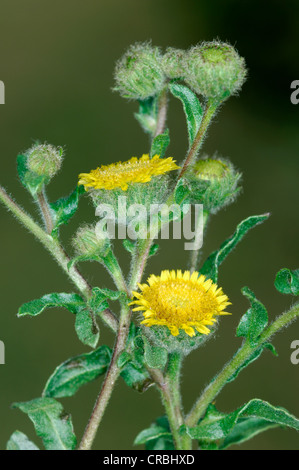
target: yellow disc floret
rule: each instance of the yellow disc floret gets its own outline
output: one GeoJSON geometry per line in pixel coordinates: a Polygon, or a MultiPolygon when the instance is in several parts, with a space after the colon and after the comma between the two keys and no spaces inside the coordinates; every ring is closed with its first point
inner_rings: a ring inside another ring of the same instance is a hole
{"type": "Polygon", "coordinates": [[[136,299],[130,303],[138,306],[133,309],[135,311],[143,311],[144,320],[141,323],[148,327],[156,325],[167,326],[173,336],[177,336],[180,330],[184,330],[187,335],[191,337],[196,335],[195,330],[200,333],[206,335],[210,333],[208,326],[212,326],[216,321],[218,315],[225,315],[230,314],[224,311],[227,306],[231,304],[226,296],[221,289],[209,279],[197,272],[190,273],[190,271],[181,272],[181,270],[173,271],[163,270],[160,276],[151,275],[148,279],[146,284],[139,284],[140,292],[132,292],[136,299]]]}
{"type": "Polygon", "coordinates": [[[145,183],[151,181],[152,177],[164,174],[168,172],[179,168],[171,157],[163,159],[156,155],[150,158],[148,154],[144,154],[141,158],[133,157],[128,162],[120,162],[109,165],[103,165],[99,168],[93,170],[89,173],[81,173],[79,176],[79,184],[84,185],[85,190],[94,189],[103,189],[110,190],[120,188],[125,191],[127,190],[130,183],[145,183]]]}

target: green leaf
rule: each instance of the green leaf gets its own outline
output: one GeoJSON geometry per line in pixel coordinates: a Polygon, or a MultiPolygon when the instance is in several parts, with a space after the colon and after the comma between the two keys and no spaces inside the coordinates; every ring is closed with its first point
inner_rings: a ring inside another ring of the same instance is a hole
{"type": "Polygon", "coordinates": [[[238,377],[239,373],[253,362],[259,358],[264,350],[269,349],[275,356],[279,356],[278,355],[275,348],[272,344],[268,343],[264,343],[252,353],[250,357],[241,365],[227,381],[227,383],[229,383],[233,381],[238,377]]]}
{"type": "Polygon", "coordinates": [[[176,98],[180,99],[183,105],[187,123],[188,132],[189,140],[189,144],[192,145],[195,137],[200,126],[203,114],[203,110],[201,105],[197,97],[189,88],[181,84],[175,83],[170,83],[169,88],[171,92],[176,98]]]}
{"type": "Polygon", "coordinates": [[[78,208],[79,199],[81,194],[85,193],[84,187],[80,185],[76,187],[76,189],[67,197],[62,198],[53,203],[49,203],[52,218],[54,227],[52,232],[52,236],[53,235],[57,234],[59,227],[63,224],[67,224],[76,212],[78,208]]]}
{"type": "Polygon", "coordinates": [[[149,256],[154,256],[157,252],[159,249],[159,245],[157,244],[153,244],[150,249],[149,252],[149,256]]]}
{"type": "Polygon", "coordinates": [[[279,271],[276,276],[275,282],[275,286],[278,291],[284,294],[291,294],[297,296],[299,295],[299,269],[295,270],[291,270],[286,268],[279,271]]]}
{"type": "Polygon", "coordinates": [[[74,450],[76,446],[76,438],[73,431],[72,421],[70,416],[65,414],[62,405],[54,399],[45,397],[43,398],[38,398],[28,402],[18,403],[14,403],[13,407],[19,409],[28,415],[28,416],[33,423],[37,434],[43,441],[46,450],[74,450]]]}
{"type": "Polygon", "coordinates": [[[231,432],[220,444],[219,449],[223,450],[233,445],[241,444],[242,443],[269,429],[275,428],[279,425],[270,422],[263,419],[257,418],[246,418],[240,420],[235,426],[231,432]]]}
{"type": "Polygon", "coordinates": [[[15,431],[10,438],[7,444],[7,448],[6,449],[10,451],[21,450],[39,450],[39,448],[31,441],[30,441],[26,435],[19,431],[15,431]]]}
{"type": "Polygon", "coordinates": [[[193,428],[183,427],[192,439],[197,439],[209,441],[213,441],[226,438],[233,430],[238,422],[244,418],[258,418],[275,425],[286,426],[299,430],[299,420],[284,409],[279,407],[275,407],[264,401],[258,399],[254,399],[230,414],[224,415],[221,413],[217,416],[215,408],[211,404],[208,410],[207,414],[200,423],[199,425],[193,428]],[[215,409],[213,413],[211,416],[211,407],[215,409]]]}
{"type": "Polygon", "coordinates": [[[96,252],[95,254],[81,255],[79,255],[73,258],[68,262],[67,267],[69,271],[74,265],[75,265],[80,262],[89,261],[95,261],[99,262],[100,260],[100,258],[98,254],[96,252]]]}
{"type": "Polygon", "coordinates": [[[99,339],[100,335],[99,328],[92,313],[87,309],[82,309],[76,313],[75,328],[78,337],[80,341],[84,344],[93,348],[97,346],[99,339]]]}
{"type": "Polygon", "coordinates": [[[159,135],[154,138],[151,148],[150,152],[150,156],[152,157],[158,154],[160,158],[163,158],[170,143],[169,131],[167,128],[164,133],[159,135]]]}
{"type": "Polygon", "coordinates": [[[212,253],[201,268],[200,273],[204,275],[212,280],[216,283],[218,282],[218,270],[220,265],[236,246],[243,238],[247,234],[249,230],[267,220],[270,214],[263,214],[265,215],[253,216],[249,217],[241,222],[238,226],[234,234],[221,245],[219,249],[212,253]]]}
{"type": "Polygon", "coordinates": [[[149,428],[144,430],[139,433],[134,442],[134,445],[139,445],[146,444],[146,450],[174,450],[175,448],[173,441],[172,436],[167,418],[163,416],[157,419],[149,428]]]}
{"type": "Polygon", "coordinates": [[[188,185],[188,184],[184,178],[181,178],[178,182],[177,186],[176,186],[174,195],[176,204],[182,205],[183,203],[187,204],[191,200],[189,199],[190,193],[190,189],[188,185]]]}
{"type": "Polygon", "coordinates": [[[138,365],[132,361],[129,361],[125,366],[120,375],[128,386],[141,393],[147,390],[152,384],[152,382],[148,373],[144,367],[138,365]]]}
{"type": "Polygon", "coordinates": [[[144,358],[146,363],[150,368],[155,369],[163,369],[165,366],[167,362],[168,356],[167,350],[165,348],[154,346],[144,337],[143,336],[144,344],[144,358]]]}
{"type": "Polygon", "coordinates": [[[134,114],[135,117],[138,121],[145,132],[151,134],[155,132],[157,124],[158,105],[157,101],[157,97],[152,97],[145,100],[139,100],[139,112],[134,114]]]}
{"type": "Polygon", "coordinates": [[[244,337],[248,339],[252,345],[253,345],[264,330],[268,323],[268,314],[266,309],[262,303],[258,300],[256,298],[253,292],[249,288],[245,287],[242,290],[243,295],[247,297],[251,304],[251,308],[243,315],[237,328],[237,337],[244,337]]]}
{"type": "Polygon", "coordinates": [[[117,364],[118,368],[122,369],[130,360],[131,362],[132,356],[127,351],[123,351],[119,356],[117,362],[117,364]]]}
{"type": "Polygon", "coordinates": [[[136,245],[136,241],[132,241],[128,239],[124,239],[123,241],[123,245],[126,250],[130,253],[133,253],[135,249],[136,245]]]}
{"type": "Polygon", "coordinates": [[[61,293],[51,293],[53,294],[48,294],[39,299],[31,301],[22,305],[18,312],[18,316],[21,317],[27,315],[34,316],[38,315],[43,312],[46,308],[61,307],[65,308],[71,312],[76,314],[80,310],[85,307],[85,303],[83,299],[77,294],[61,293]]]}
{"type": "Polygon", "coordinates": [[[73,396],[82,386],[96,379],[107,371],[111,360],[112,352],[108,346],[102,346],[94,351],[71,358],[66,361],[57,367],[49,379],[44,389],[43,396],[48,397],[56,398],[73,396]]]}
{"type": "Polygon", "coordinates": [[[47,177],[38,175],[28,170],[27,165],[27,155],[18,155],[17,160],[17,170],[20,180],[22,184],[30,193],[36,199],[37,193],[42,190],[43,186],[49,182],[49,178],[47,177]]]}

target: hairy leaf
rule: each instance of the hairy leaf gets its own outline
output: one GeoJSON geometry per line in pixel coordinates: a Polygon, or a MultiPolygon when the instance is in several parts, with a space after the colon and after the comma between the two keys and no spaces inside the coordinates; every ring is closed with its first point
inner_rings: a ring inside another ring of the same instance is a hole
{"type": "Polygon", "coordinates": [[[134,114],[135,117],[138,121],[145,132],[151,134],[155,132],[157,124],[157,118],[158,110],[157,97],[151,97],[147,99],[139,101],[139,112],[134,114]]]}
{"type": "Polygon", "coordinates": [[[184,427],[189,436],[194,439],[201,439],[209,441],[213,441],[226,438],[233,430],[238,422],[244,418],[258,418],[275,425],[286,426],[299,430],[299,420],[284,409],[279,407],[275,407],[264,401],[258,399],[254,399],[230,414],[224,415],[221,413],[217,416],[214,405],[210,405],[206,415],[199,425],[193,428],[184,427]],[[213,413],[211,415],[211,409],[213,409],[213,413]]]}
{"type": "Polygon", "coordinates": [[[243,295],[247,297],[251,304],[251,308],[243,315],[238,326],[237,331],[237,337],[243,337],[248,338],[253,345],[264,330],[268,323],[268,314],[266,309],[262,303],[258,300],[256,298],[253,292],[249,288],[245,287],[242,290],[243,295]]]}
{"type": "Polygon", "coordinates": [[[112,350],[107,346],[102,346],[94,351],[71,358],[66,361],[57,367],[49,379],[44,389],[43,396],[56,398],[73,396],[82,386],[96,379],[107,371],[111,360],[112,350]]]}
{"type": "Polygon", "coordinates": [[[99,340],[100,334],[99,328],[94,317],[92,312],[87,309],[82,309],[77,312],[76,316],[75,325],[75,329],[79,339],[82,343],[93,348],[97,346],[99,340]]]}
{"type": "Polygon", "coordinates": [[[236,246],[243,238],[247,234],[249,230],[265,221],[269,216],[269,214],[265,214],[258,216],[251,216],[244,220],[238,225],[236,230],[234,234],[221,245],[219,249],[212,253],[201,268],[200,273],[211,279],[217,283],[218,279],[218,270],[220,265],[236,246]]]}
{"type": "Polygon", "coordinates": [[[167,128],[164,133],[159,135],[154,138],[151,148],[150,155],[152,157],[158,154],[160,158],[163,158],[170,143],[169,131],[167,128]]]}
{"type": "Polygon", "coordinates": [[[134,441],[134,445],[139,445],[146,444],[146,450],[174,450],[175,448],[173,441],[172,436],[167,418],[164,416],[159,418],[148,428],[140,432],[134,441]]]}
{"type": "Polygon", "coordinates": [[[275,286],[278,291],[284,294],[291,294],[297,296],[299,295],[299,269],[293,271],[289,269],[286,268],[279,271],[276,276],[275,282],[275,286]]]}
{"type": "Polygon", "coordinates": [[[168,85],[171,92],[176,98],[180,99],[183,105],[187,123],[188,135],[189,139],[189,143],[191,146],[193,142],[200,125],[202,118],[203,114],[203,110],[201,105],[197,97],[187,86],[175,82],[168,85]]]}
{"type": "Polygon", "coordinates": [[[28,402],[18,403],[13,404],[13,407],[19,409],[28,415],[28,416],[33,423],[37,434],[43,440],[46,450],[74,450],[76,446],[76,438],[73,431],[72,421],[70,416],[65,414],[62,405],[54,399],[45,397],[43,398],[38,398],[28,402]]]}
{"type": "Polygon", "coordinates": [[[84,193],[85,191],[83,186],[77,186],[75,190],[67,197],[61,198],[55,202],[50,204],[50,209],[54,227],[52,233],[54,236],[58,231],[59,227],[63,224],[67,224],[76,212],[78,208],[78,206],[80,195],[84,193]]]}
{"type": "Polygon", "coordinates": [[[31,450],[29,451],[35,450],[39,450],[39,448],[31,441],[30,441],[26,435],[19,431],[15,431],[10,438],[7,444],[7,445],[6,449],[10,451],[21,450],[31,450]]]}
{"type": "Polygon", "coordinates": [[[75,314],[83,308],[84,308],[85,304],[84,300],[77,294],[73,293],[51,293],[53,294],[48,294],[39,299],[31,301],[22,305],[17,313],[19,317],[27,315],[34,316],[38,315],[43,312],[46,308],[61,307],[68,309],[71,312],[75,314]]]}

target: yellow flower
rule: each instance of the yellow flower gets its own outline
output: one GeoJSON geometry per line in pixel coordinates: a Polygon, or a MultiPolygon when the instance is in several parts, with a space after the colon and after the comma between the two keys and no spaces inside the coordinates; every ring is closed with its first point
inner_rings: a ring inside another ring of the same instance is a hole
{"type": "Polygon", "coordinates": [[[139,306],[133,309],[135,311],[143,311],[144,320],[141,323],[148,327],[155,325],[160,325],[167,326],[173,336],[177,336],[180,329],[185,331],[190,337],[195,336],[195,330],[200,333],[206,335],[210,333],[208,326],[215,324],[217,315],[225,315],[230,314],[223,311],[230,303],[227,296],[223,294],[222,288],[220,288],[210,280],[196,272],[185,271],[183,274],[181,270],[173,271],[163,270],[160,276],[151,275],[147,280],[148,284],[138,284],[142,293],[133,292],[133,295],[138,299],[133,301],[130,305],[135,304],[139,306]]]}
{"type": "Polygon", "coordinates": [[[127,190],[130,183],[145,183],[151,181],[153,176],[161,175],[165,173],[179,168],[171,157],[164,159],[156,155],[151,159],[148,154],[144,154],[141,158],[133,157],[128,162],[120,162],[109,165],[103,165],[95,170],[93,170],[89,173],[81,173],[79,176],[79,184],[84,186],[86,191],[90,188],[111,190],[116,188],[120,188],[125,191],[127,190]]]}

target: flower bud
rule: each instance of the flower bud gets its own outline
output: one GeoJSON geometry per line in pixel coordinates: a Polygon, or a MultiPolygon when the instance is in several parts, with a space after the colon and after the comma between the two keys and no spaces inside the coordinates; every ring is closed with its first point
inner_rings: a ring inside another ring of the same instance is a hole
{"type": "Polygon", "coordinates": [[[26,152],[27,160],[27,168],[38,176],[42,176],[51,179],[58,172],[61,166],[63,159],[63,149],[60,147],[55,147],[51,145],[47,144],[37,144],[30,149],[26,152]]]}
{"type": "Polygon", "coordinates": [[[153,47],[146,43],[138,43],[131,46],[121,59],[117,62],[115,73],[115,79],[116,85],[114,89],[120,93],[122,97],[138,100],[144,100],[159,93],[162,89],[165,83],[165,77],[161,65],[161,56],[159,48],[153,47]]]}
{"type": "Polygon", "coordinates": [[[96,231],[96,227],[92,225],[84,225],[79,228],[77,232],[72,241],[77,255],[80,256],[97,256],[101,257],[106,255],[110,247],[110,243],[108,238],[101,238],[97,236],[96,231]]]}
{"type": "Polygon", "coordinates": [[[244,60],[231,45],[219,42],[210,42],[196,46],[190,50],[185,59],[185,82],[197,93],[203,95],[206,99],[220,102],[235,94],[241,89],[246,77],[246,69],[244,60]]]}
{"type": "Polygon", "coordinates": [[[183,60],[185,53],[183,50],[172,48],[168,48],[162,58],[162,67],[165,74],[169,79],[174,79],[183,78],[184,74],[183,64],[183,60]]]}
{"type": "Polygon", "coordinates": [[[231,163],[221,159],[206,158],[198,161],[190,172],[186,175],[191,191],[191,201],[194,203],[198,203],[203,204],[203,210],[214,214],[219,210],[225,206],[233,202],[240,191],[238,184],[241,177],[240,173],[236,172],[231,163]]]}

